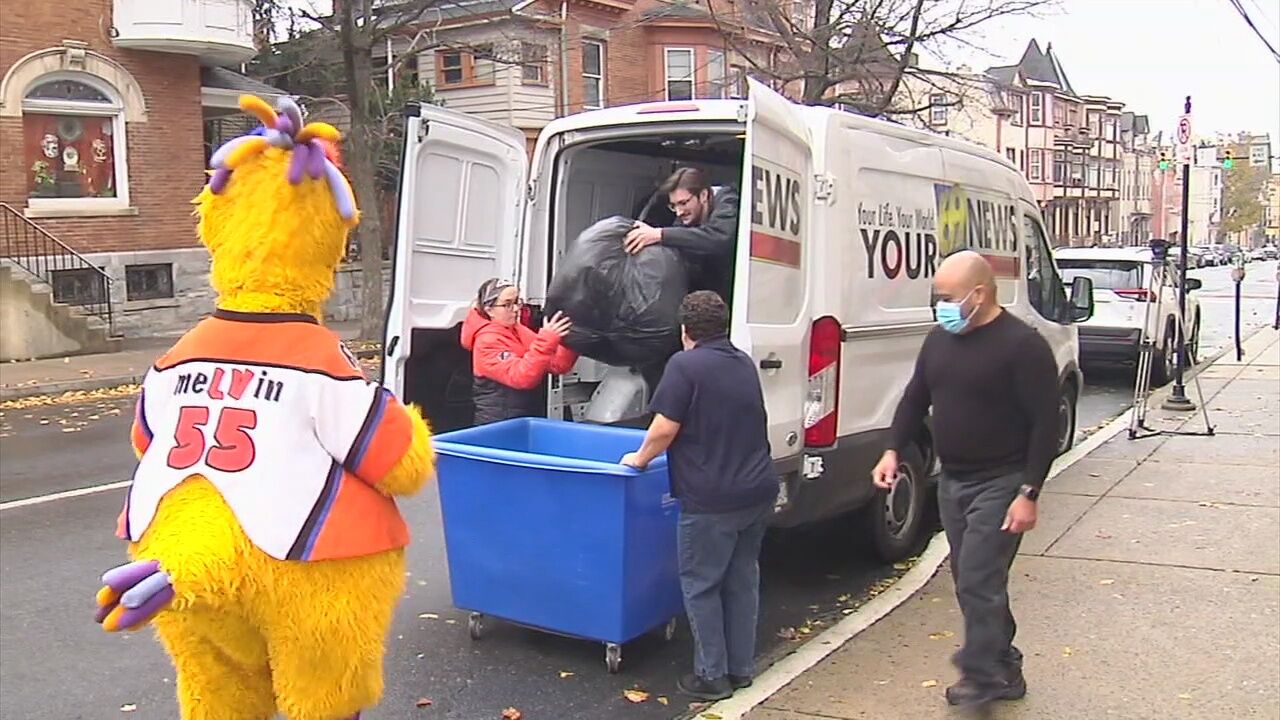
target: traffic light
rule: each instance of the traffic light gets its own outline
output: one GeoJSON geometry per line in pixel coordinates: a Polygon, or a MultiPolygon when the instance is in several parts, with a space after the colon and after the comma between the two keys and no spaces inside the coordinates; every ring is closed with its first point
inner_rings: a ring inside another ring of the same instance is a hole
{"type": "Polygon", "coordinates": [[[1233,168],[1234,162],[1232,157],[1232,153],[1230,149],[1226,149],[1224,158],[1222,161],[1222,168],[1229,170],[1233,168]]]}
{"type": "Polygon", "coordinates": [[[1164,171],[1169,169],[1170,163],[1167,150],[1162,148],[1160,151],[1158,166],[1160,170],[1164,171]]]}

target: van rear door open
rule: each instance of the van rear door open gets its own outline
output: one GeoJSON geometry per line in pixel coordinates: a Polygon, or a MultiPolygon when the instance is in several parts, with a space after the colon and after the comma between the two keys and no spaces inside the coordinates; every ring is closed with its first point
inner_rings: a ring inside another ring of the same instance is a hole
{"type": "Polygon", "coordinates": [[[384,348],[384,383],[397,394],[404,393],[404,373],[414,328],[447,330],[464,320],[479,285],[489,277],[513,278],[521,247],[525,194],[528,172],[525,137],[520,131],[434,106],[421,105],[416,116],[410,107],[407,119],[393,275],[384,348]]]}
{"type": "Polygon", "coordinates": [[[809,242],[812,236],[814,166],[808,132],[794,105],[759,83],[749,79],[748,114],[732,312],[732,339],[757,362],[768,414],[769,438],[775,459],[799,455],[803,445],[806,386],[809,370],[808,338],[811,322],[808,268],[814,257],[809,242]]]}

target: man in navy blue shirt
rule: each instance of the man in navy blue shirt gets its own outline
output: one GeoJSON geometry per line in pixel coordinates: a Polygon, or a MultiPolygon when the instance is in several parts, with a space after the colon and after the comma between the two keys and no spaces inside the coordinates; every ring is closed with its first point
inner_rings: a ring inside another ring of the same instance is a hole
{"type": "Polygon", "coordinates": [[[679,688],[688,695],[707,701],[721,700],[752,683],[759,597],[759,553],[778,490],[778,478],[772,464],[763,396],[754,362],[728,341],[728,308],[717,293],[699,290],[683,299],[679,314],[685,351],[670,358],[649,408],[655,414],[640,450],[624,457],[621,463],[641,469],[667,451],[672,492],[682,503],[678,531],[678,558],[683,596],[695,643],[694,672],[679,679],[679,688]]]}

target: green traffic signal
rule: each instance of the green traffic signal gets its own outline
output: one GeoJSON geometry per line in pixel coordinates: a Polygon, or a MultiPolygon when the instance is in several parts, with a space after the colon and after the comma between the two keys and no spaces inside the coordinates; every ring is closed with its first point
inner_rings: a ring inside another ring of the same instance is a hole
{"type": "Polygon", "coordinates": [[[1163,171],[1164,170],[1168,170],[1170,165],[1169,161],[1165,160],[1161,160],[1159,163],[1159,169],[1163,171]]]}
{"type": "Polygon", "coordinates": [[[1234,162],[1232,158],[1228,156],[1222,161],[1222,165],[1223,169],[1228,169],[1228,170],[1233,168],[1234,162]]]}

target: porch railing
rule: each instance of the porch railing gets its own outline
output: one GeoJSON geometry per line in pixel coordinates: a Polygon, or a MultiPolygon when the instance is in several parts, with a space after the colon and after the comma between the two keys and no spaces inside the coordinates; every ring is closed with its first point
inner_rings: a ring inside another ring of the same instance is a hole
{"type": "Polygon", "coordinates": [[[7,203],[0,203],[0,257],[21,268],[52,288],[54,301],[80,307],[88,314],[99,318],[106,324],[108,336],[115,336],[114,316],[112,304],[111,278],[101,269],[7,203]]]}

